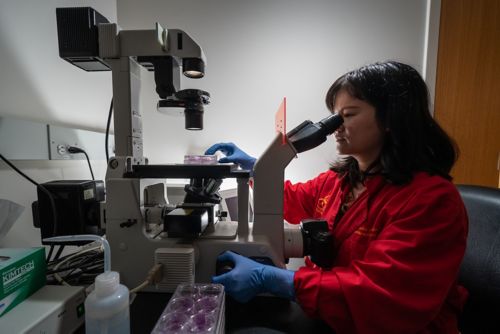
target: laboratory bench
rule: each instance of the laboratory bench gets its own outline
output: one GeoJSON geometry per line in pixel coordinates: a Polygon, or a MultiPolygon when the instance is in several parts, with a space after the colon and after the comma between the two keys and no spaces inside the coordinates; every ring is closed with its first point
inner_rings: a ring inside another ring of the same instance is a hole
{"type": "MultiPolygon", "coordinates": [[[[225,325],[226,333],[245,334],[249,334],[266,333],[270,334],[289,333],[334,333],[326,324],[326,323],[318,319],[312,319],[306,316],[298,304],[284,299],[270,296],[259,296],[244,304],[239,303],[226,295],[225,316],[225,325]]],[[[172,294],[139,292],[130,307],[131,327],[131,334],[150,333],[170,299],[172,294]]]]}

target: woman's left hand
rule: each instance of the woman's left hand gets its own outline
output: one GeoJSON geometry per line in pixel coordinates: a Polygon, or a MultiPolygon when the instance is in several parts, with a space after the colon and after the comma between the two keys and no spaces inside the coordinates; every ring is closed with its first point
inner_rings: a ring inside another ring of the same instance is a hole
{"type": "Polygon", "coordinates": [[[217,260],[219,262],[228,262],[232,264],[233,269],[228,272],[212,278],[212,282],[223,284],[227,293],[236,300],[243,303],[247,302],[259,293],[269,292],[277,296],[293,300],[295,296],[293,281],[294,276],[294,272],[259,263],[248,258],[237,254],[231,251],[227,251],[220,255],[217,260]]]}

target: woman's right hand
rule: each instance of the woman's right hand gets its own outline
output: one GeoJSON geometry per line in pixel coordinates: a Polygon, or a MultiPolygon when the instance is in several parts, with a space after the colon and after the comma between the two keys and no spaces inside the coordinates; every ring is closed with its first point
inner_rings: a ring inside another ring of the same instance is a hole
{"type": "Polygon", "coordinates": [[[255,163],[256,159],[250,156],[239,148],[233,143],[218,143],[213,145],[204,152],[208,155],[212,155],[219,151],[220,151],[226,156],[219,159],[219,162],[224,163],[236,163],[240,165],[243,169],[252,170],[255,163]]]}

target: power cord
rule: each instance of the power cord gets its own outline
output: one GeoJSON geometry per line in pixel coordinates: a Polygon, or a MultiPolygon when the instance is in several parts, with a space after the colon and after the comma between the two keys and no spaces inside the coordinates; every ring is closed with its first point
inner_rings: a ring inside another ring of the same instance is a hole
{"type": "Polygon", "coordinates": [[[157,284],[162,281],[163,275],[163,264],[159,263],[153,266],[148,273],[146,280],[136,287],[130,290],[130,294],[132,294],[136,293],[149,285],[157,284]]]}
{"type": "Polygon", "coordinates": [[[85,150],[82,149],[78,147],[72,146],[68,146],[67,149],[66,149],[68,153],[74,154],[79,153],[83,153],[85,156],[87,160],[90,171],[92,178],[92,180],[95,180],[89,157],[85,150]]]}
{"type": "Polygon", "coordinates": [[[53,236],[57,235],[57,214],[55,202],[53,197],[51,193],[43,186],[36,182],[25,174],[14,165],[1,154],[0,153],[0,158],[15,171],[25,178],[45,193],[49,199],[51,206],[53,218],[53,236]]]}
{"type": "Polygon", "coordinates": [[[101,246],[97,246],[92,248],[84,249],[75,253],[61,261],[54,266],[53,273],[54,277],[60,284],[69,286],[70,284],[67,282],[59,275],[58,270],[62,265],[82,255],[89,252],[96,251],[102,252],[101,246]]]}
{"type": "Polygon", "coordinates": [[[60,245],[56,254],[53,260],[57,261],[60,257],[65,247],[65,245],[60,245]]]}
{"type": "Polygon", "coordinates": [[[106,161],[109,162],[109,148],[108,150],[109,144],[108,145],[109,136],[110,126],[113,108],[113,99],[112,97],[109,109],[108,117],[107,122],[105,138],[105,145],[106,161]]]}
{"type": "Polygon", "coordinates": [[[50,247],[48,255],[46,258],[46,262],[48,263],[52,261],[57,261],[62,253],[65,247],[64,245],[59,245],[59,247],[54,259],[50,258],[52,257],[52,254],[56,245],[57,244],[51,244],[50,247]]]}

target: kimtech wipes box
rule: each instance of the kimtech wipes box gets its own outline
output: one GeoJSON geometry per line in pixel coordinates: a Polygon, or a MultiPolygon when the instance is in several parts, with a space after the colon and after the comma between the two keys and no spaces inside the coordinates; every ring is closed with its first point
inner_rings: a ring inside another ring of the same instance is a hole
{"type": "Polygon", "coordinates": [[[0,274],[1,278],[0,293],[0,317],[35,292],[40,288],[45,285],[46,277],[45,249],[41,247],[36,248],[21,248],[17,249],[11,248],[0,248],[0,274]]]}

